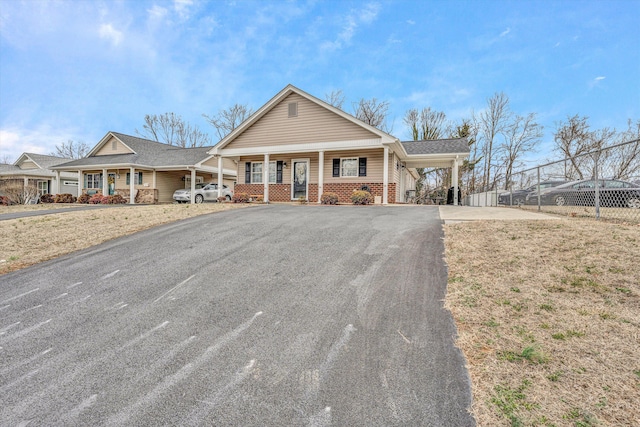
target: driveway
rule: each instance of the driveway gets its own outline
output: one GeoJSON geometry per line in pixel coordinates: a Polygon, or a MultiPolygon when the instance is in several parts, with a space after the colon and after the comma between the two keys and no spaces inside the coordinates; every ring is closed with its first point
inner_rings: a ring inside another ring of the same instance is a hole
{"type": "Polygon", "coordinates": [[[471,403],[470,385],[461,354],[454,346],[456,331],[450,314],[442,308],[448,278],[443,260],[443,233],[437,208],[270,205],[203,216],[152,229],[2,277],[0,296],[0,418],[5,425],[138,425],[383,426],[398,425],[475,426],[467,410],[471,403]]]}

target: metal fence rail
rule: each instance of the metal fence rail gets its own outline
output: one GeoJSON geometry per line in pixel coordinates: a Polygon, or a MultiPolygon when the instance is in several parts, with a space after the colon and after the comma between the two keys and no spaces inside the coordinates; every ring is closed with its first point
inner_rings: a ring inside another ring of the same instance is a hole
{"type": "Polygon", "coordinates": [[[581,155],[541,165],[514,173],[509,181],[497,181],[490,191],[467,196],[465,204],[476,206],[503,206],[524,208],[576,217],[587,217],[640,224],[640,140],[634,140],[581,155]]]}

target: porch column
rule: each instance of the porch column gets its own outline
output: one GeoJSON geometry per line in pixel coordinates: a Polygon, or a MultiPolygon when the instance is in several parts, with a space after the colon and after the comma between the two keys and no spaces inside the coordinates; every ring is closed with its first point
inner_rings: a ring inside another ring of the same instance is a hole
{"type": "Polygon", "coordinates": [[[102,172],[102,192],[103,196],[108,195],[108,178],[107,169],[103,169],[102,172]]]}
{"type": "Polygon", "coordinates": [[[80,170],[78,172],[78,182],[77,197],[80,197],[82,194],[84,183],[83,176],[83,172],[84,171],[80,170]]]}
{"type": "Polygon", "coordinates": [[[456,156],[456,158],[453,162],[452,174],[453,188],[453,202],[454,206],[457,206],[459,202],[458,197],[458,156],[456,156]]]}
{"type": "Polygon", "coordinates": [[[191,184],[190,193],[190,204],[194,204],[195,202],[195,193],[196,175],[196,171],[194,167],[191,171],[191,175],[190,186],[191,184]]]}
{"type": "Polygon", "coordinates": [[[265,203],[269,203],[269,154],[265,153],[264,157],[263,170],[263,171],[264,194],[263,199],[265,203]]]}
{"type": "Polygon", "coordinates": [[[131,204],[135,204],[135,169],[134,167],[130,167],[130,178],[129,182],[130,198],[129,203],[131,204]]]}
{"type": "Polygon", "coordinates": [[[61,179],[61,174],[59,170],[56,170],[55,173],[56,179],[55,192],[53,188],[51,192],[53,194],[59,194],[61,189],[61,185],[60,181],[61,179]]]}
{"type": "Polygon", "coordinates": [[[217,176],[218,184],[218,197],[222,196],[223,192],[222,193],[223,185],[223,159],[220,155],[218,158],[218,178],[217,176]]]}
{"type": "Polygon", "coordinates": [[[389,148],[386,146],[384,146],[383,151],[383,194],[382,201],[383,205],[388,204],[388,187],[389,165],[389,148]]]}
{"type": "Polygon", "coordinates": [[[321,203],[321,197],[323,193],[324,170],[324,151],[319,151],[319,161],[318,182],[318,203],[321,203]]]}

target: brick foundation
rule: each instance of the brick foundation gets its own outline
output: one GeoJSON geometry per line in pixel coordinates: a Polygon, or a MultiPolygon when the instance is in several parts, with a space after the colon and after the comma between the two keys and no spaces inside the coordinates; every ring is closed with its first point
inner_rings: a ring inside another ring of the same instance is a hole
{"type": "MultiPolygon", "coordinates": [[[[351,204],[351,196],[354,190],[359,190],[365,185],[369,187],[372,195],[382,197],[383,193],[383,183],[358,183],[351,182],[347,183],[325,183],[323,187],[323,192],[332,192],[338,195],[340,203],[351,204]]],[[[287,202],[291,201],[291,188],[290,184],[269,184],[269,200],[276,202],[287,202]]],[[[264,191],[264,184],[235,184],[234,193],[246,193],[250,195],[263,195],[264,191]]],[[[315,204],[318,200],[318,184],[309,184],[308,189],[308,201],[315,204]]],[[[396,183],[388,183],[388,203],[396,203],[396,183]]]]}

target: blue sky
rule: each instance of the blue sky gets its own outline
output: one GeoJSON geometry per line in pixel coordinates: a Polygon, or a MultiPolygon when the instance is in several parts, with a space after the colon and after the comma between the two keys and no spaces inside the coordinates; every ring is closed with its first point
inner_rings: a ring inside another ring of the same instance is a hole
{"type": "Polygon", "coordinates": [[[488,97],[503,90],[510,98],[512,111],[523,115],[534,111],[545,128],[544,142],[536,156],[547,156],[556,123],[570,115],[589,116],[592,128],[611,127],[624,130],[627,119],[640,119],[640,38],[636,24],[640,19],[640,0],[574,1],[332,1],[80,1],[0,0],[0,156],[14,161],[23,152],[51,153],[55,145],[70,139],[94,145],[110,130],[135,135],[135,129],[142,129],[144,115],[174,112],[214,136],[214,130],[202,116],[239,103],[257,109],[289,83],[321,99],[332,90],[341,89],[346,97],[345,110],[351,113],[351,102],[365,97],[389,101],[394,136],[410,139],[401,119],[409,108],[430,107],[444,112],[454,121],[483,110],[488,97]]]}

